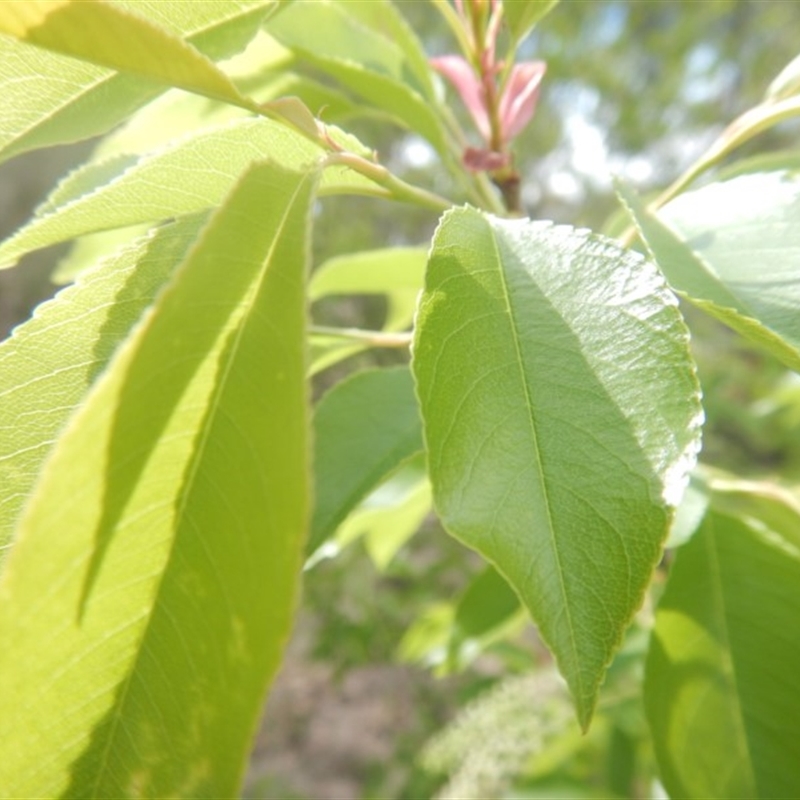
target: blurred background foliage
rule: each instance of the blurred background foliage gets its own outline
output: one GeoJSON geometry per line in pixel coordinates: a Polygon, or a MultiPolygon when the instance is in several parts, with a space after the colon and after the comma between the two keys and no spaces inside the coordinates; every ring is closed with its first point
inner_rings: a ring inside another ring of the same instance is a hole
{"type": "MultiPolygon", "coordinates": [[[[432,516],[384,569],[375,568],[361,538],[308,570],[299,631],[256,748],[247,797],[343,798],[490,797],[652,797],[653,764],[636,696],[649,611],[646,607],[609,675],[599,716],[588,737],[579,736],[561,685],[551,676],[548,656],[512,603],[499,603],[476,633],[459,628],[459,607],[484,572],[482,563],[444,534],[432,516]],[[348,745],[348,757],[326,758],[319,726],[327,724],[348,745]]],[[[520,48],[519,58],[546,60],[548,67],[536,116],[517,141],[516,158],[523,180],[523,201],[530,216],[602,230],[617,210],[611,176],[620,176],[645,195],[668,184],[698,157],[731,120],[761,99],[769,83],[797,53],[800,3],[790,0],[563,0],[520,48]]],[[[744,476],[800,479],[800,384],[798,378],[702,313],[685,308],[705,398],[704,460],[744,476]]],[[[361,198],[322,202],[316,228],[315,261],[357,250],[428,242],[437,220],[429,211],[361,198]]],[[[378,152],[380,160],[401,176],[461,201],[456,187],[425,142],[372,115],[352,116],[345,105],[327,112],[378,152]]],[[[59,176],[88,153],[86,143],[19,158],[0,168],[0,233],[4,236],[22,222],[59,176]]],[[[0,328],[7,330],[27,317],[35,303],[55,291],[48,280],[56,255],[46,252],[0,275],[0,328]]],[[[325,299],[313,309],[319,323],[379,328],[386,310],[381,298],[325,299]]],[[[439,15],[427,0],[401,0],[399,8],[433,56],[456,50],[439,15]]],[[[316,377],[315,397],[354,368],[403,361],[402,351],[363,352],[316,377]]],[[[737,153],[736,158],[796,147],[800,124],[790,121],[757,138],[737,153]]],[[[454,97],[453,109],[469,131],[467,115],[454,97]]],[[[311,67],[294,62],[292,69],[313,75],[311,67]]]]}

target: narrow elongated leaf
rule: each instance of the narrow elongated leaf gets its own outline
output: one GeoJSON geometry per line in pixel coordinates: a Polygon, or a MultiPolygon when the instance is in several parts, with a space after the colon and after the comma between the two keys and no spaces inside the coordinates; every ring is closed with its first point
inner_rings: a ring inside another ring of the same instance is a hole
{"type": "Polygon", "coordinates": [[[800,56],[796,56],[771,83],[766,94],[766,100],[775,102],[790,97],[800,94],[800,56]]]}
{"type": "MultiPolygon", "coordinates": [[[[139,107],[164,91],[166,85],[134,75],[117,73],[112,70],[38,48],[11,38],[1,37],[0,42],[0,92],[3,98],[3,109],[0,115],[0,161],[31,149],[83,139],[106,132],[139,107]]],[[[209,58],[218,59],[233,55],[245,46],[270,8],[275,6],[275,0],[207,0],[183,3],[165,3],[160,0],[134,0],[116,4],[134,11],[188,42],[209,58]]]]}
{"type": "Polygon", "coordinates": [[[408,368],[397,368],[364,371],[342,382],[327,393],[319,403],[314,416],[315,444],[315,506],[308,549],[309,555],[330,535],[356,505],[402,463],[422,449],[421,426],[412,380],[408,368]]]}
{"type": "Polygon", "coordinates": [[[432,100],[436,98],[436,86],[425,49],[420,39],[406,21],[401,12],[402,6],[387,0],[377,0],[367,3],[355,3],[338,0],[340,8],[352,19],[391,42],[401,50],[410,71],[413,75],[415,84],[423,96],[432,100]]]}
{"type": "MultiPolygon", "coordinates": [[[[369,25],[379,17],[376,8],[369,11],[361,7],[367,4],[319,0],[313,3],[294,3],[269,22],[268,31],[283,44],[299,54],[303,59],[325,71],[401,124],[427,138],[440,153],[447,153],[447,144],[442,124],[430,105],[436,100],[429,94],[433,83],[426,68],[427,81],[418,77],[420,67],[418,58],[410,58],[403,48],[404,40],[395,44],[395,38],[369,25]]],[[[391,4],[374,0],[374,6],[380,7],[382,15],[392,14],[391,4]]]]}
{"type": "Polygon", "coordinates": [[[306,236],[316,174],[290,172],[269,163],[250,168],[214,216],[151,312],[124,345],[60,439],[22,519],[19,536],[0,583],[0,685],[0,739],[4,742],[0,781],[6,795],[21,797],[235,797],[266,685],[276,669],[293,609],[309,507],[306,397],[303,348],[306,236]]]}
{"type": "Polygon", "coordinates": [[[588,725],[605,669],[643,595],[669,526],[670,509],[679,499],[699,444],[700,409],[697,384],[676,302],[651,264],[597,236],[552,224],[499,220],[469,208],[446,213],[434,239],[425,288],[418,313],[413,362],[424,424],[435,503],[446,528],[497,566],[530,610],[570,686],[582,725],[588,725]]]}
{"type": "Polygon", "coordinates": [[[800,548],[797,541],[800,514],[786,506],[780,520],[767,508],[760,514],[758,495],[752,495],[747,503],[750,514],[736,517],[721,510],[727,503],[719,497],[695,536],[677,552],[665,593],[660,602],[646,667],[645,703],[663,783],[671,798],[774,798],[795,796],[800,782],[800,639],[797,635],[797,621],[800,616],[800,548]]]}
{"type": "Polygon", "coordinates": [[[32,319],[15,330],[12,336],[0,345],[0,401],[3,410],[0,416],[0,558],[9,541],[20,510],[59,431],[137,320],[149,305],[194,241],[203,223],[203,218],[190,217],[138,240],[85,275],[78,284],[63,291],[52,300],[40,306],[32,319]]]}
{"type": "MultiPolygon", "coordinates": [[[[106,184],[84,194],[76,193],[73,187],[85,185],[94,186],[101,166],[89,164],[68,178],[69,188],[56,190],[66,201],[62,204],[45,203],[43,212],[0,246],[0,267],[12,266],[26,252],[90,233],[191,214],[216,206],[252,161],[267,157],[292,169],[323,156],[321,149],[278,123],[264,119],[242,119],[186,138],[164,149],[138,158],[134,165],[122,170],[106,184]],[[91,180],[84,180],[83,173],[92,171],[91,180]]],[[[348,191],[381,194],[386,193],[370,181],[344,167],[336,165],[326,169],[321,181],[321,193],[348,191]]],[[[348,144],[359,144],[351,137],[344,137],[348,144]]]]}
{"type": "Polygon", "coordinates": [[[653,255],[673,288],[695,304],[780,359],[789,367],[800,371],[800,182],[784,172],[743,176],[680,196],[654,216],[632,192],[622,187],[620,192],[653,255]],[[769,256],[765,257],[764,244],[770,241],[769,256]]]}
{"type": "Polygon", "coordinates": [[[138,14],[103,0],[86,3],[81,0],[11,0],[0,5],[0,32],[12,35],[21,41],[118,71],[133,74],[255,110],[255,104],[240,93],[228,76],[198,50],[183,40],[138,14]]]}
{"type": "Polygon", "coordinates": [[[503,4],[503,14],[511,36],[515,43],[519,43],[528,36],[535,25],[551,11],[558,4],[559,0],[505,0],[503,4]]]}

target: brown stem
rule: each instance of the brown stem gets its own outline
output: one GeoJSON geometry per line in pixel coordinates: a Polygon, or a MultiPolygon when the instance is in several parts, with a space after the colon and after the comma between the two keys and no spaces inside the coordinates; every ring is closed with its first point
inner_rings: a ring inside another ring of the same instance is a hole
{"type": "Polygon", "coordinates": [[[521,181],[519,173],[512,171],[502,176],[493,177],[493,183],[497,186],[501,193],[505,207],[508,213],[513,216],[524,216],[524,210],[522,206],[521,193],[521,181]]]}

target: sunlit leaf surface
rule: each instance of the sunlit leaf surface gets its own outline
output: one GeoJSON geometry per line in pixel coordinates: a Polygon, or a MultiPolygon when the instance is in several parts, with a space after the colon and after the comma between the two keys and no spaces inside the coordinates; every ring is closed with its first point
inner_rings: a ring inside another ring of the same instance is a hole
{"type": "MultiPolygon", "coordinates": [[[[253,162],[267,157],[288,168],[299,168],[322,157],[323,150],[281,124],[265,119],[248,118],[197,133],[162,149],[129,161],[119,155],[113,158],[110,169],[103,163],[86,165],[69,176],[55,192],[55,202],[49,200],[28,224],[0,246],[0,266],[10,266],[26,252],[89,233],[186,215],[214,207],[220,202],[245,169],[253,162]]],[[[374,183],[342,166],[330,166],[321,178],[321,191],[383,193],[374,183]]],[[[347,145],[359,146],[354,138],[342,134],[347,145]]]]}
{"type": "Polygon", "coordinates": [[[746,175],[684,194],[671,202],[654,217],[629,190],[622,189],[623,198],[631,210],[649,247],[672,287],[694,303],[780,359],[789,367],[800,371],[800,250],[800,182],[787,171],[746,175]]]}
{"type": "Polygon", "coordinates": [[[16,329],[11,337],[0,344],[0,394],[4,412],[0,420],[0,548],[7,547],[20,510],[57,435],[120,344],[192,245],[204,221],[195,216],[164,227],[126,247],[83,277],[75,286],[64,290],[51,301],[39,306],[34,317],[16,329]]]}
{"type": "Polygon", "coordinates": [[[236,794],[267,685],[278,665],[293,610],[310,504],[304,340],[307,230],[317,176],[262,163],[248,170],[216,212],[150,313],[123,345],[57,443],[22,519],[18,538],[0,582],[0,742],[0,785],[9,797],[232,797],[236,794]]]}
{"type": "MultiPolygon", "coordinates": [[[[120,74],[111,69],[39,48],[10,37],[0,37],[0,88],[3,100],[3,113],[0,117],[0,160],[40,147],[85,139],[106,132],[132,112],[168,88],[167,84],[133,74],[120,74]]],[[[161,0],[130,0],[116,3],[121,9],[133,12],[153,22],[174,36],[185,40],[201,53],[215,60],[229,56],[241,49],[253,35],[265,15],[274,4],[274,0],[197,0],[181,3],[166,3],[161,0]]],[[[0,10],[10,18],[12,3],[0,3],[0,10]]],[[[87,8],[98,4],[80,3],[87,8]]]]}
{"type": "Polygon", "coordinates": [[[669,526],[671,505],[678,501],[699,445],[700,406],[686,333],[674,299],[651,264],[604,239],[566,227],[493,218],[468,208],[447,213],[435,236],[417,322],[413,364],[421,404],[435,503],[446,529],[492,561],[526,603],[569,684],[583,725],[589,722],[605,669],[645,591],[669,526]]]}

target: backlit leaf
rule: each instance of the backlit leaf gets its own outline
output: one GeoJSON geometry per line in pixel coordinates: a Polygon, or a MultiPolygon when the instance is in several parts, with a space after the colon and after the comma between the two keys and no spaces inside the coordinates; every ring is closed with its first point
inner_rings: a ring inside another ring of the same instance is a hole
{"type": "Polygon", "coordinates": [[[388,20],[398,13],[390,3],[378,0],[368,3],[334,2],[330,0],[317,0],[313,3],[294,3],[271,21],[268,27],[270,33],[282,43],[362,97],[407,128],[424,136],[442,153],[447,152],[446,138],[441,122],[430,106],[435,101],[428,65],[421,66],[419,54],[409,56],[409,31],[399,38],[394,29],[406,30],[402,20],[388,20]]]}
{"type": "MultiPolygon", "coordinates": [[[[63,204],[46,203],[43,212],[0,246],[0,266],[10,266],[26,252],[90,233],[181,216],[209,209],[219,204],[244,170],[253,162],[266,157],[289,168],[295,168],[323,157],[323,150],[282,125],[267,119],[247,118],[189,136],[161,150],[142,156],[125,170],[123,160],[114,178],[103,172],[102,165],[88,164],[66,179],[70,187],[81,184],[86,173],[93,173],[89,185],[96,185],[95,175],[101,172],[106,184],[84,194],[57,189],[56,194],[67,198],[63,204]]],[[[343,166],[337,165],[326,169],[321,180],[321,193],[348,192],[386,194],[374,183],[343,166]]],[[[359,144],[351,137],[344,135],[343,142],[359,144]]],[[[121,162],[116,156],[113,163],[121,162]]]]}
{"type": "Polygon", "coordinates": [[[800,371],[800,248],[800,181],[783,172],[746,175],[681,195],[654,216],[632,192],[623,188],[621,193],[656,260],[673,288],[695,304],[780,359],[789,367],[800,371]],[[768,258],[764,251],[765,242],[769,242],[768,258]]]}
{"type": "Polygon", "coordinates": [[[87,2],[80,0],[14,0],[0,4],[0,32],[8,34],[26,43],[122,72],[129,73],[252,109],[255,105],[242,95],[230,79],[209,59],[188,43],[136,12],[102,0],[87,2]]]}
{"type": "Polygon", "coordinates": [[[293,611],[310,503],[304,345],[304,277],[308,253],[307,230],[317,173],[295,173],[267,163],[250,167],[212,218],[154,307],[121,348],[59,440],[22,519],[19,536],[0,582],[0,683],[4,688],[0,702],[0,784],[10,797],[235,797],[267,686],[277,667],[293,611]]]}
{"type": "Polygon", "coordinates": [[[678,502],[699,445],[700,405],[686,334],[675,300],[651,264],[598,236],[551,224],[496,219],[469,208],[446,213],[434,239],[424,293],[419,308],[412,364],[421,405],[435,503],[446,529],[494,563],[528,607],[570,686],[582,725],[588,726],[605,670],[642,598],[669,527],[672,506],[678,502]]]}
{"type": "Polygon", "coordinates": [[[9,543],[22,504],[33,486],[42,464],[59,432],[113,354],[194,242],[204,218],[189,217],[177,223],[166,226],[126,247],[83,277],[75,286],[64,290],[52,300],[39,306],[33,319],[15,329],[12,336],[0,345],[0,401],[4,406],[0,418],[0,556],[9,543]]]}
{"type": "MultiPolygon", "coordinates": [[[[165,90],[165,84],[130,74],[118,74],[112,70],[35,47],[9,37],[0,37],[0,92],[3,98],[3,112],[0,116],[0,161],[35,148],[84,139],[106,132],[138,108],[165,90]]],[[[161,0],[130,0],[116,5],[152,20],[175,36],[183,38],[200,52],[213,59],[225,58],[243,49],[271,7],[275,6],[274,0],[196,0],[190,3],[165,3],[161,0]]],[[[7,13],[12,3],[2,3],[7,13]]]]}

